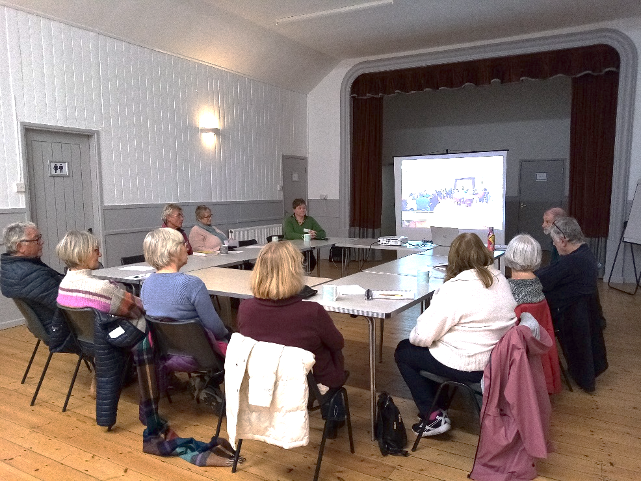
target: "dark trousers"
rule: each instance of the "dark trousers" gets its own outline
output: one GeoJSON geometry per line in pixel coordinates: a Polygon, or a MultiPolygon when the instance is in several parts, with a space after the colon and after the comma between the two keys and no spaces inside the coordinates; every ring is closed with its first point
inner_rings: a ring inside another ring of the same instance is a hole
{"type": "MultiPolygon", "coordinates": [[[[469,372],[457,370],[442,364],[433,357],[428,348],[412,345],[408,339],[404,339],[398,345],[395,352],[395,360],[402,376],[410,391],[421,416],[426,417],[430,416],[428,412],[432,404],[440,384],[420,375],[420,371],[425,371],[448,378],[449,380],[469,383],[479,382],[483,375],[483,371],[475,371],[469,372]]],[[[448,391],[444,390],[440,395],[440,399],[436,403],[436,407],[444,410],[448,409],[448,391]]]]}

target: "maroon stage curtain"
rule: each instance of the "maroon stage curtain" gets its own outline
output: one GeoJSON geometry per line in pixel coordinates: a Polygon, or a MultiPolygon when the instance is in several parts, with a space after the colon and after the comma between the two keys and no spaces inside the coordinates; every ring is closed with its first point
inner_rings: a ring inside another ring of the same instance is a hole
{"type": "Polygon", "coordinates": [[[382,150],[383,128],[383,97],[372,97],[364,99],[353,99],[352,108],[352,121],[353,125],[351,141],[351,188],[350,219],[351,235],[362,237],[374,237],[379,235],[373,230],[380,229],[382,209],[382,150]]]}
{"type": "Polygon", "coordinates": [[[618,83],[620,77],[614,72],[608,72],[603,75],[584,75],[572,79],[572,101],[571,118],[569,214],[577,219],[586,237],[591,238],[604,238],[608,237],[614,154],[618,83]]]}
{"type": "Polygon", "coordinates": [[[615,113],[618,81],[619,55],[615,49],[605,44],[561,50],[439,65],[435,65],[363,74],[356,78],[351,87],[352,105],[351,182],[350,231],[379,229],[381,225],[381,180],[383,121],[382,96],[442,88],[459,88],[466,84],[485,85],[495,78],[503,82],[517,82],[524,78],[545,79],[558,75],[566,75],[577,79],[573,84],[572,129],[578,136],[590,136],[591,140],[585,143],[585,137],[571,141],[571,189],[569,201],[570,211],[586,229],[587,237],[597,232],[608,232],[615,124],[615,113]],[[593,182],[600,185],[600,204],[593,202],[594,191],[588,187],[593,182]],[[603,88],[601,81],[590,88],[591,79],[600,79],[609,78],[613,88],[603,88]],[[592,105],[611,106],[613,110],[596,115],[598,108],[593,109],[592,105]],[[575,189],[573,183],[583,177],[583,189],[575,189]],[[574,149],[589,149],[590,144],[592,150],[580,156],[574,149]],[[582,211],[588,204],[595,207],[586,213],[582,211]],[[583,167],[575,168],[574,162],[581,162],[583,167]],[[581,106],[575,106],[580,98],[584,99],[581,106]],[[599,228],[592,226],[599,222],[599,228]],[[605,173],[609,169],[608,180],[605,173]]]}

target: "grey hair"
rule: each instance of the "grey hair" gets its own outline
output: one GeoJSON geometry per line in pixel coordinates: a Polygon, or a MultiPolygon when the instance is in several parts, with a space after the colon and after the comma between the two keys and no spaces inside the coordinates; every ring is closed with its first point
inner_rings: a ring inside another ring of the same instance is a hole
{"type": "Polygon", "coordinates": [[[561,217],[566,217],[568,216],[566,212],[563,208],[559,207],[553,207],[549,209],[543,214],[550,214],[555,220],[561,217]]]}
{"type": "Polygon", "coordinates": [[[143,244],[143,249],[145,261],[157,270],[165,267],[169,265],[174,257],[179,253],[181,245],[185,243],[182,235],[179,231],[169,228],[159,228],[148,233],[145,238],[143,244]]]}
{"type": "Polygon", "coordinates": [[[520,234],[511,239],[507,247],[505,255],[505,262],[508,267],[517,271],[534,271],[541,266],[542,252],[539,242],[531,236],[527,234],[520,234]]]}
{"type": "Polygon", "coordinates": [[[208,212],[212,213],[211,212],[211,210],[208,206],[204,205],[200,205],[196,207],[195,212],[195,216],[197,220],[199,220],[204,217],[204,215],[208,212]]]}
{"type": "Polygon", "coordinates": [[[562,217],[556,219],[551,227],[551,230],[550,234],[553,239],[558,241],[564,237],[569,243],[576,244],[581,244],[585,242],[585,238],[580,226],[576,219],[571,217],[562,217]]]}
{"type": "Polygon", "coordinates": [[[7,253],[12,254],[17,252],[17,246],[19,242],[23,241],[25,237],[25,233],[27,229],[37,229],[37,226],[31,222],[17,222],[6,226],[3,232],[3,241],[7,253]]]}
{"type": "Polygon", "coordinates": [[[57,255],[65,264],[68,268],[73,269],[85,265],[92,253],[94,249],[99,248],[99,241],[94,235],[86,231],[81,231],[73,230],[66,233],[62,240],[58,243],[55,250],[57,255]]]}
{"type": "Polygon", "coordinates": [[[176,204],[172,203],[169,203],[164,206],[161,216],[161,218],[163,223],[166,223],[167,217],[175,210],[182,212],[182,207],[176,204]]]}

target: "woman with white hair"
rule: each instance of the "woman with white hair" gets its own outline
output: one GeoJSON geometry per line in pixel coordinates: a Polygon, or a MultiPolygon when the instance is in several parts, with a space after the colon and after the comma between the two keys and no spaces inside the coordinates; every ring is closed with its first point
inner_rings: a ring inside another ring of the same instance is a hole
{"type": "MultiPolygon", "coordinates": [[[[505,263],[511,270],[511,277],[508,281],[513,295],[518,305],[515,310],[518,319],[523,312],[530,313],[536,319],[540,326],[546,330],[553,341],[555,339],[554,330],[549,307],[542,289],[542,284],[533,272],[541,265],[542,252],[540,244],[531,236],[527,234],[518,234],[509,243],[505,255],[505,263]]],[[[554,343],[549,351],[542,356],[542,362],[547,388],[549,394],[557,393],[561,391],[559,360],[556,346],[554,343]]]]}
{"type": "Polygon", "coordinates": [[[223,231],[212,225],[212,212],[210,208],[205,205],[199,205],[195,210],[196,224],[191,230],[189,236],[189,241],[195,251],[219,251],[221,244],[227,244],[228,238],[223,231]]]}
{"type": "Polygon", "coordinates": [[[169,203],[164,206],[161,217],[163,222],[162,227],[165,228],[170,228],[176,230],[182,235],[188,255],[193,255],[193,249],[186,233],[182,227],[184,220],[184,215],[181,206],[173,203],[169,203]]]}
{"type": "Polygon", "coordinates": [[[136,326],[141,326],[141,331],[145,331],[145,327],[143,308],[141,300],[124,289],[121,285],[105,280],[99,279],[92,275],[92,270],[99,268],[101,254],[98,239],[89,232],[72,230],[68,232],[56,247],[56,253],[69,269],[60,284],[57,301],[62,306],[73,308],[93,308],[99,311],[132,320],[136,320],[136,326]]]}
{"type": "MultiPolygon", "coordinates": [[[[196,277],[179,271],[187,262],[187,250],[182,235],[174,229],[159,228],[147,234],[144,240],[143,249],[146,262],[158,270],[149,276],[143,283],[141,291],[141,298],[147,314],[154,317],[181,320],[199,319],[203,327],[214,335],[217,341],[224,341],[228,336],[228,331],[215,310],[203,281],[196,277]]],[[[220,346],[224,350],[226,346],[220,346]]]]}

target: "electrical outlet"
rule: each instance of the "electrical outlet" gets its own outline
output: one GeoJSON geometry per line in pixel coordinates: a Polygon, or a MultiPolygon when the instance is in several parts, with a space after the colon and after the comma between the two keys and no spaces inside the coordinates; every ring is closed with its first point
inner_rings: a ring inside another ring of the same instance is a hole
{"type": "Polygon", "coordinates": [[[320,195],[320,199],[327,200],[328,196],[327,194],[321,193],[320,195]]]}
{"type": "Polygon", "coordinates": [[[24,182],[17,182],[15,186],[16,192],[17,193],[23,193],[26,191],[24,182]]]}

